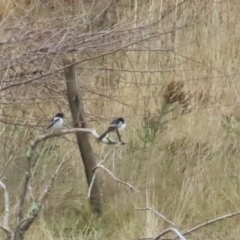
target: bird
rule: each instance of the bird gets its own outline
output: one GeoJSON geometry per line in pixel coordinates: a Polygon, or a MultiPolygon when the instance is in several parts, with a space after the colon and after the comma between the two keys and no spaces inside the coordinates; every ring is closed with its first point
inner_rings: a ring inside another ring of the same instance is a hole
{"type": "Polygon", "coordinates": [[[99,143],[109,132],[112,132],[116,130],[116,132],[118,136],[119,141],[122,142],[119,132],[120,131],[124,129],[126,125],[126,124],[123,118],[121,117],[120,117],[116,119],[111,122],[107,130],[97,138],[97,142],[99,143]]]}
{"type": "Polygon", "coordinates": [[[62,113],[57,113],[50,121],[48,125],[47,129],[56,129],[61,128],[61,125],[62,127],[64,120],[63,122],[64,114],[62,113]]]}

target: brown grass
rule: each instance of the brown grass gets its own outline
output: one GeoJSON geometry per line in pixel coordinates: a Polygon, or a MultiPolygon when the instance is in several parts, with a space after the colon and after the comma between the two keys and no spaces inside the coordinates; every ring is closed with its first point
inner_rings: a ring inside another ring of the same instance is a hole
{"type": "MultiPolygon", "coordinates": [[[[50,139],[38,149],[39,158],[32,183],[33,192],[36,197],[47,183],[61,156],[66,156],[67,162],[62,170],[38,220],[28,232],[26,240],[48,239],[133,239],[143,237],[153,237],[171,225],[149,211],[138,211],[134,208],[152,207],[176,224],[177,228],[181,231],[203,222],[239,209],[239,136],[240,108],[238,72],[240,61],[238,50],[240,41],[239,30],[239,2],[231,0],[226,2],[214,3],[207,1],[189,1],[174,10],[175,1],[117,1],[101,16],[99,8],[103,9],[111,1],[92,7],[89,1],[48,1],[34,7],[37,1],[15,1],[15,6],[1,5],[1,33],[5,40],[15,33],[20,35],[20,29],[6,30],[10,25],[17,28],[40,30],[43,25],[50,26],[62,21],[76,17],[84,26],[79,33],[105,31],[112,26],[118,29],[127,24],[131,28],[150,23],[163,16],[160,22],[140,31],[143,36],[159,31],[166,32],[174,26],[181,26],[187,23],[196,23],[191,26],[132,46],[125,50],[78,65],[78,74],[85,101],[85,109],[91,126],[102,132],[112,117],[122,116],[126,119],[127,127],[122,137],[129,144],[116,148],[92,142],[97,161],[105,158],[105,165],[122,180],[130,183],[141,191],[134,194],[125,187],[116,183],[108,176],[98,169],[104,205],[103,217],[98,218],[93,216],[89,208],[86,182],[80,156],[73,136],[57,139],[50,139]]],[[[12,223],[16,217],[18,193],[24,175],[25,153],[30,140],[43,132],[48,120],[57,112],[61,110],[67,115],[66,128],[72,125],[65,93],[65,83],[62,71],[27,85],[23,85],[1,92],[1,125],[0,170],[4,167],[8,158],[14,156],[5,175],[7,185],[10,191],[12,223]],[[22,126],[18,124],[35,126],[31,127],[22,126]]],[[[62,41],[62,34],[49,38],[50,32],[23,44],[1,45],[2,57],[1,73],[3,86],[5,81],[12,83],[29,79],[30,77],[17,78],[19,73],[34,70],[41,67],[44,71],[52,71],[60,67],[62,55],[52,57],[44,53],[38,56],[40,62],[17,62],[17,57],[34,49],[47,38],[49,44],[62,41]]],[[[239,233],[238,218],[223,221],[202,229],[191,235],[191,239],[238,239],[239,233]]],[[[81,60],[94,54],[90,52],[67,54],[81,60]]],[[[123,44],[131,40],[125,39],[123,44]]]]}

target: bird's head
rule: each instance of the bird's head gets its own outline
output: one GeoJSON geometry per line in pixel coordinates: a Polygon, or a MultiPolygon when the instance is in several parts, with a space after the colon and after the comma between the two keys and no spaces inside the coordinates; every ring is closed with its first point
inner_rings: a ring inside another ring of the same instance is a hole
{"type": "Polygon", "coordinates": [[[57,113],[55,117],[58,117],[63,118],[64,116],[64,114],[62,113],[57,113]]]}

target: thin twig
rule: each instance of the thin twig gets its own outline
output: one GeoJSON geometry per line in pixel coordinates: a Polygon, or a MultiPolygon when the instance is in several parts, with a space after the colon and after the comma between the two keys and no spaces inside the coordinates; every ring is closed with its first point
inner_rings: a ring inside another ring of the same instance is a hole
{"type": "Polygon", "coordinates": [[[63,70],[67,67],[68,67],[79,64],[77,65],[79,65],[85,62],[91,61],[95,59],[113,54],[118,52],[122,50],[125,50],[131,46],[144,42],[145,42],[154,38],[158,38],[158,37],[172,33],[179,30],[187,28],[191,26],[193,26],[197,23],[189,23],[191,24],[186,24],[182,26],[172,29],[168,31],[155,34],[151,34],[151,35],[145,38],[135,41],[133,41],[122,46],[116,49],[105,52],[96,56],[95,56],[72,63],[67,66],[62,67],[52,71],[44,75],[34,78],[20,82],[14,83],[10,85],[0,88],[0,91],[3,91],[10,88],[25,84],[25,85],[40,79],[43,78],[45,78],[58,72],[63,70]]]}
{"type": "Polygon", "coordinates": [[[1,180],[5,172],[6,171],[9,164],[13,157],[14,156],[10,156],[6,163],[4,168],[3,169],[1,175],[0,173],[0,178],[1,180]]]}
{"type": "MultiPolygon", "coordinates": [[[[96,168],[95,166],[93,170],[92,170],[94,173],[93,177],[91,181],[91,183],[88,190],[88,194],[86,198],[87,199],[89,199],[91,195],[91,192],[93,185],[94,182],[96,177],[96,173],[95,172],[96,168]]],[[[97,166],[103,163],[104,161],[105,160],[101,160],[97,165],[97,166]]]]}
{"type": "Polygon", "coordinates": [[[167,218],[155,210],[149,207],[145,207],[147,208],[134,208],[137,210],[149,210],[156,214],[158,216],[162,218],[168,222],[173,225],[177,225],[176,224],[167,219],[167,218]]]}
{"type": "Polygon", "coordinates": [[[34,198],[32,188],[31,186],[28,186],[29,194],[32,201],[34,202],[34,198]]]}
{"type": "Polygon", "coordinates": [[[29,149],[31,149],[31,151],[29,150],[28,149],[27,156],[27,167],[25,175],[26,175],[25,178],[23,185],[23,188],[20,196],[19,209],[18,214],[19,222],[21,222],[23,218],[23,210],[26,196],[28,187],[31,177],[31,162],[32,148],[34,146],[30,145],[29,149]]]}
{"type": "Polygon", "coordinates": [[[96,177],[96,173],[93,174],[95,175],[93,175],[91,183],[88,190],[88,194],[86,198],[87,199],[89,199],[91,195],[91,191],[96,177]]]}

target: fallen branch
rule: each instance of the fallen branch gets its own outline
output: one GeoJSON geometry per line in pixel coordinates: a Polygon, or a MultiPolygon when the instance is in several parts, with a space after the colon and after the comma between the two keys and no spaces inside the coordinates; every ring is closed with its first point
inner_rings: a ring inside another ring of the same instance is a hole
{"type": "Polygon", "coordinates": [[[176,224],[167,219],[167,218],[155,210],[149,207],[145,207],[147,208],[134,208],[137,210],[149,210],[156,214],[158,216],[162,218],[166,221],[173,225],[177,225],[176,224]]]}

